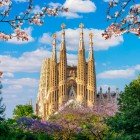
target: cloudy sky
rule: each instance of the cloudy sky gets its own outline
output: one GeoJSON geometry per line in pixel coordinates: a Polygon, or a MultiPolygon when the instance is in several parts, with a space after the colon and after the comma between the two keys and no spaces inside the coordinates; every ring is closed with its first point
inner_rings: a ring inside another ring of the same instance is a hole
{"type": "MultiPolygon", "coordinates": [[[[28,103],[32,98],[33,104],[35,104],[38,90],[38,85],[42,60],[47,57],[50,57],[52,48],[51,45],[52,39],[51,37],[53,33],[57,33],[57,47],[58,55],[59,57],[59,52],[61,37],[61,29],[60,27],[63,22],[67,25],[66,32],[66,38],[68,62],[69,65],[76,65],[77,61],[77,53],[79,37],[79,25],[81,22],[85,24],[84,35],[86,50],[86,58],[88,58],[89,41],[88,34],[93,31],[94,35],[94,52],[96,64],[97,84],[98,87],[102,86],[105,92],[109,85],[114,91],[117,87],[122,91],[127,83],[128,84],[132,79],[136,78],[140,71],[140,61],[139,57],[140,51],[140,39],[134,35],[130,34],[125,34],[127,35],[112,38],[108,40],[104,40],[101,35],[105,28],[110,24],[106,20],[105,10],[107,7],[107,0],[96,0],[92,1],[86,0],[49,0],[45,3],[54,7],[58,5],[62,5],[69,8],[69,13],[62,13],[57,17],[47,17],[43,26],[39,26],[27,25],[25,24],[24,28],[30,37],[28,42],[24,41],[17,41],[15,38],[7,42],[0,41],[0,68],[4,73],[2,81],[3,85],[3,101],[6,105],[6,116],[11,118],[13,109],[17,104],[23,104],[28,103]]],[[[13,14],[19,13],[20,14],[27,4],[25,0],[13,0],[13,14]]],[[[43,1],[40,5],[40,0],[34,0],[35,7],[34,12],[40,11],[40,6],[43,6],[43,1]]],[[[10,27],[6,24],[0,25],[0,30],[11,31],[10,27]]]]}

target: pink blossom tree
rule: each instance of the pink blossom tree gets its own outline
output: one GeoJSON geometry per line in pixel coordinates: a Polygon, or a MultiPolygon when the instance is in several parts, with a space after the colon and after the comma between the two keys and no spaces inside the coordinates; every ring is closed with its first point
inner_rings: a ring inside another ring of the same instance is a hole
{"type": "Polygon", "coordinates": [[[140,1],[138,0],[109,0],[109,5],[107,11],[107,20],[111,22],[110,26],[106,29],[104,33],[102,34],[105,39],[111,38],[113,36],[117,36],[121,35],[125,33],[132,33],[140,37],[140,1]]]}
{"type": "Polygon", "coordinates": [[[114,116],[117,111],[117,107],[118,109],[116,102],[106,102],[102,104],[101,102],[99,103],[97,103],[92,107],[91,108],[85,107],[79,104],[75,101],[72,102],[63,108],[62,108],[56,113],[50,117],[49,121],[54,122],[58,124],[61,124],[63,127],[64,128],[62,132],[63,139],[65,139],[71,136],[75,133],[83,133],[95,139],[102,140],[107,130],[108,132],[108,128],[104,122],[104,119],[109,117],[110,116],[114,116]]]}
{"type": "Polygon", "coordinates": [[[43,19],[47,16],[56,16],[60,13],[58,12],[67,12],[68,9],[67,8],[59,7],[59,6],[54,8],[47,6],[48,5],[42,7],[40,12],[36,13],[33,12],[34,9],[33,0],[29,0],[27,6],[26,10],[22,12],[22,15],[15,15],[13,19],[12,17],[11,19],[10,14],[11,13],[13,9],[12,5],[12,1],[10,0],[0,0],[0,24],[4,23],[12,27],[13,31],[12,33],[5,33],[4,31],[0,31],[0,40],[4,40],[6,41],[8,40],[16,37],[18,40],[27,41],[29,40],[28,35],[22,28],[22,27],[25,23],[34,24],[40,26],[43,24],[43,19]]]}

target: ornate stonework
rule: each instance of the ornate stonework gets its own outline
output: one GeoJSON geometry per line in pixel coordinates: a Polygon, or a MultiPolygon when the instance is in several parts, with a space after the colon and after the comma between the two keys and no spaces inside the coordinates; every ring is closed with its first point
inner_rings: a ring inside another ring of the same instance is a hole
{"type": "Polygon", "coordinates": [[[52,46],[53,46],[52,53],[52,57],[50,58],[45,59],[42,66],[40,79],[39,90],[37,99],[36,110],[37,115],[41,117],[43,119],[45,119],[50,115],[54,113],[67,102],[72,99],[76,100],[78,102],[83,105],[88,107],[92,107],[93,106],[95,102],[96,90],[96,79],[94,59],[93,50],[93,44],[92,37],[93,39],[93,34],[91,33],[89,37],[89,57],[87,62],[86,63],[85,55],[84,36],[83,38],[84,33],[83,31],[84,25],[82,24],[79,26],[81,30],[80,32],[80,36],[78,54],[78,62],[77,66],[68,66],[67,63],[66,45],[65,38],[65,26],[63,23],[61,27],[62,29],[62,40],[60,50],[60,57],[59,62],[57,62],[56,49],[56,35],[53,35],[53,39],[52,46]]]}

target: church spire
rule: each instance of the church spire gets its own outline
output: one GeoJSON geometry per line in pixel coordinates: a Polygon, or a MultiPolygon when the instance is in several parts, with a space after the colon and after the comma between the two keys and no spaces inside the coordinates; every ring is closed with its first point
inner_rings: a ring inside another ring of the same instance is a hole
{"type": "Polygon", "coordinates": [[[61,25],[62,31],[62,39],[61,46],[61,50],[64,49],[65,49],[65,29],[66,25],[64,23],[61,25]]]}
{"type": "Polygon", "coordinates": [[[88,44],[90,44],[89,53],[89,60],[92,60],[93,58],[93,33],[90,33],[89,35],[90,39],[90,43],[88,44]]]}
{"type": "Polygon", "coordinates": [[[56,49],[56,34],[53,34],[53,40],[52,44],[53,48],[52,53],[52,58],[53,60],[57,60],[56,49]]]}
{"type": "Polygon", "coordinates": [[[87,105],[89,106],[93,106],[94,101],[95,103],[96,93],[96,81],[95,66],[94,62],[93,47],[93,33],[90,33],[89,35],[90,41],[89,46],[90,44],[89,53],[89,59],[87,65],[87,105]]]}
{"type": "Polygon", "coordinates": [[[83,31],[84,25],[82,23],[78,26],[81,28],[80,35],[79,47],[78,54],[78,58],[77,73],[77,101],[84,104],[85,106],[86,104],[86,71],[85,67],[86,67],[85,55],[84,40],[83,35],[83,31]]]}
{"type": "Polygon", "coordinates": [[[64,24],[61,25],[62,31],[62,39],[60,51],[60,55],[59,70],[59,94],[60,92],[59,97],[60,97],[59,100],[59,104],[60,106],[64,103],[66,102],[68,94],[66,94],[67,92],[67,82],[66,84],[67,76],[67,59],[66,50],[65,35],[65,29],[66,25],[64,24]]]}
{"type": "Polygon", "coordinates": [[[79,26],[80,30],[81,28],[80,36],[79,49],[79,50],[84,49],[84,45],[83,32],[84,24],[82,22],[79,26]]]}

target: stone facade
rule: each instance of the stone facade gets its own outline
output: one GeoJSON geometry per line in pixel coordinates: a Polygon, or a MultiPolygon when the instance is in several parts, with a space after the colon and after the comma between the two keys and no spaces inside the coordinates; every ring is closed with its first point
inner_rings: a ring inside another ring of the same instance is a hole
{"type": "Polygon", "coordinates": [[[53,39],[52,46],[53,46],[51,59],[49,58],[45,59],[42,66],[40,79],[38,96],[37,98],[36,111],[37,115],[41,117],[43,119],[45,119],[52,114],[59,110],[59,108],[63,106],[65,103],[71,99],[75,100],[79,103],[87,107],[91,107],[94,105],[96,98],[95,99],[96,93],[96,83],[95,64],[93,50],[93,40],[92,42],[93,35],[94,34],[90,33],[89,38],[89,57],[87,62],[86,63],[85,54],[84,37],[84,33],[83,31],[84,25],[80,23],[80,36],[78,52],[78,62],[77,66],[68,66],[67,61],[66,47],[65,34],[65,26],[66,25],[62,24],[62,38],[60,50],[60,57],[59,62],[57,61],[56,46],[56,35],[53,35],[53,39]]]}

